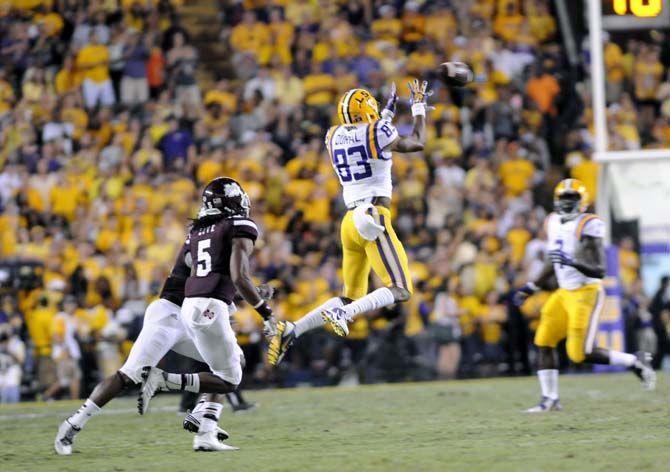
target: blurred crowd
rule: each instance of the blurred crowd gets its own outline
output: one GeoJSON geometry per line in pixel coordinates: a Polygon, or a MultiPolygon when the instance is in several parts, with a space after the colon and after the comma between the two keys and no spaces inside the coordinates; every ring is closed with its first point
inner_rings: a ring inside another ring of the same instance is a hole
{"type": "MultiPolygon", "coordinates": [[[[3,402],[32,397],[78,396],[120,366],[141,327],[144,307],[159,291],[198,206],[199,189],[214,176],[227,175],[239,180],[252,199],[252,216],[262,230],[255,257],[255,274],[278,289],[274,306],[279,317],[294,320],[341,290],[338,222],[345,209],[323,142],[324,131],[336,120],[335,103],[347,89],[364,85],[381,101],[394,81],[404,100],[409,95],[405,85],[412,77],[427,78],[435,92],[425,153],[394,158],[396,229],[409,254],[416,292],[409,303],[357,320],[348,339],[337,339],[326,331],[302,337],[278,371],[264,365],[258,316],[242,305],[235,322],[247,360],[248,382],[263,385],[312,385],[529,373],[533,361],[532,334],[545,293],[537,294],[518,310],[509,301],[512,289],[541,270],[545,249],[543,220],[551,206],[553,185],[566,175],[583,180],[592,198],[596,196],[598,165],[589,159],[592,139],[589,87],[581,70],[569,66],[549,0],[414,1],[310,0],[179,1],[175,0],[0,0],[0,328],[0,383],[3,402]],[[471,64],[477,81],[462,90],[447,90],[434,76],[435,65],[447,59],[471,64]]],[[[614,148],[670,147],[670,60],[659,38],[606,44],[610,130],[614,148]]],[[[626,294],[626,316],[634,334],[650,327],[650,302],[642,294],[635,241],[621,240],[621,278],[626,294]]],[[[405,102],[395,119],[401,133],[411,130],[411,117],[405,102]]]]}

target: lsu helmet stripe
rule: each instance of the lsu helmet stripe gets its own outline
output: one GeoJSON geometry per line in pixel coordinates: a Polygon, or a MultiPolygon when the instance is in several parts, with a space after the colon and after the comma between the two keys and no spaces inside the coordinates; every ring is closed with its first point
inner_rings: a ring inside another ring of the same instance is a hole
{"type": "Polygon", "coordinates": [[[352,120],[350,112],[350,104],[352,96],[358,89],[351,89],[342,98],[338,108],[339,108],[338,113],[342,122],[346,124],[352,124],[352,120]]]}
{"type": "Polygon", "coordinates": [[[376,147],[373,145],[374,137],[374,124],[370,124],[367,126],[366,139],[366,147],[368,155],[373,159],[377,159],[378,155],[376,151],[376,147]]]}
{"type": "Polygon", "coordinates": [[[583,215],[576,228],[576,232],[575,233],[578,240],[581,240],[583,230],[587,223],[590,221],[598,218],[597,215],[591,214],[586,214],[588,215],[583,215]]]}

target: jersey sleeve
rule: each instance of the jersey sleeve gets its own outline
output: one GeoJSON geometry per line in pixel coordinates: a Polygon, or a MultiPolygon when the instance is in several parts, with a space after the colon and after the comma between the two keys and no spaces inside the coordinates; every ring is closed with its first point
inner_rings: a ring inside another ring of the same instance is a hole
{"type": "Polygon", "coordinates": [[[234,219],[232,229],[232,238],[238,237],[251,239],[254,243],[257,240],[259,233],[257,226],[251,219],[243,218],[238,219],[234,219]]]}
{"type": "Polygon", "coordinates": [[[331,151],[331,144],[333,136],[337,128],[337,126],[332,126],[328,131],[325,136],[324,141],[326,148],[330,154],[331,151]]]}
{"type": "Polygon", "coordinates": [[[588,215],[581,223],[581,233],[578,237],[588,236],[596,238],[604,238],[605,234],[605,224],[603,220],[598,217],[594,215],[588,215]]]}
{"type": "Polygon", "coordinates": [[[176,277],[185,278],[189,276],[191,271],[189,262],[191,258],[190,249],[190,238],[187,238],[186,242],[182,246],[176,258],[173,268],[172,267],[171,275],[176,277]]]}
{"type": "Polygon", "coordinates": [[[374,142],[375,150],[380,154],[392,143],[399,137],[398,131],[391,121],[382,119],[374,123],[371,127],[373,130],[374,142]]]}

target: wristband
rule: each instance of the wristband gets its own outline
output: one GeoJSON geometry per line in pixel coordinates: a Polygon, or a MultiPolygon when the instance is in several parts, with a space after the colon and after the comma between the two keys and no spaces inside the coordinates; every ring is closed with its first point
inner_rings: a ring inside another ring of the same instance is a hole
{"type": "Polygon", "coordinates": [[[422,116],[425,117],[426,113],[426,104],[421,102],[416,103],[412,104],[411,108],[412,116],[414,117],[418,116],[422,116]]]}
{"type": "Polygon", "coordinates": [[[258,304],[254,306],[254,308],[261,317],[265,320],[269,319],[272,315],[272,310],[268,304],[267,305],[266,301],[261,299],[261,300],[258,304]]]}
{"type": "Polygon", "coordinates": [[[533,282],[528,282],[526,286],[534,292],[536,292],[540,290],[540,288],[533,282]]]}

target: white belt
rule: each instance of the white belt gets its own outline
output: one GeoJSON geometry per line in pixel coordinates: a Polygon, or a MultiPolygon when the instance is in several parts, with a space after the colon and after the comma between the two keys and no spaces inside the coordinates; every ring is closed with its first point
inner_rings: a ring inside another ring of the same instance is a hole
{"type": "Polygon", "coordinates": [[[363,205],[372,204],[374,205],[375,200],[379,199],[384,197],[380,197],[374,196],[376,197],[367,197],[362,199],[356,200],[347,205],[347,210],[352,210],[359,206],[363,205]]]}

